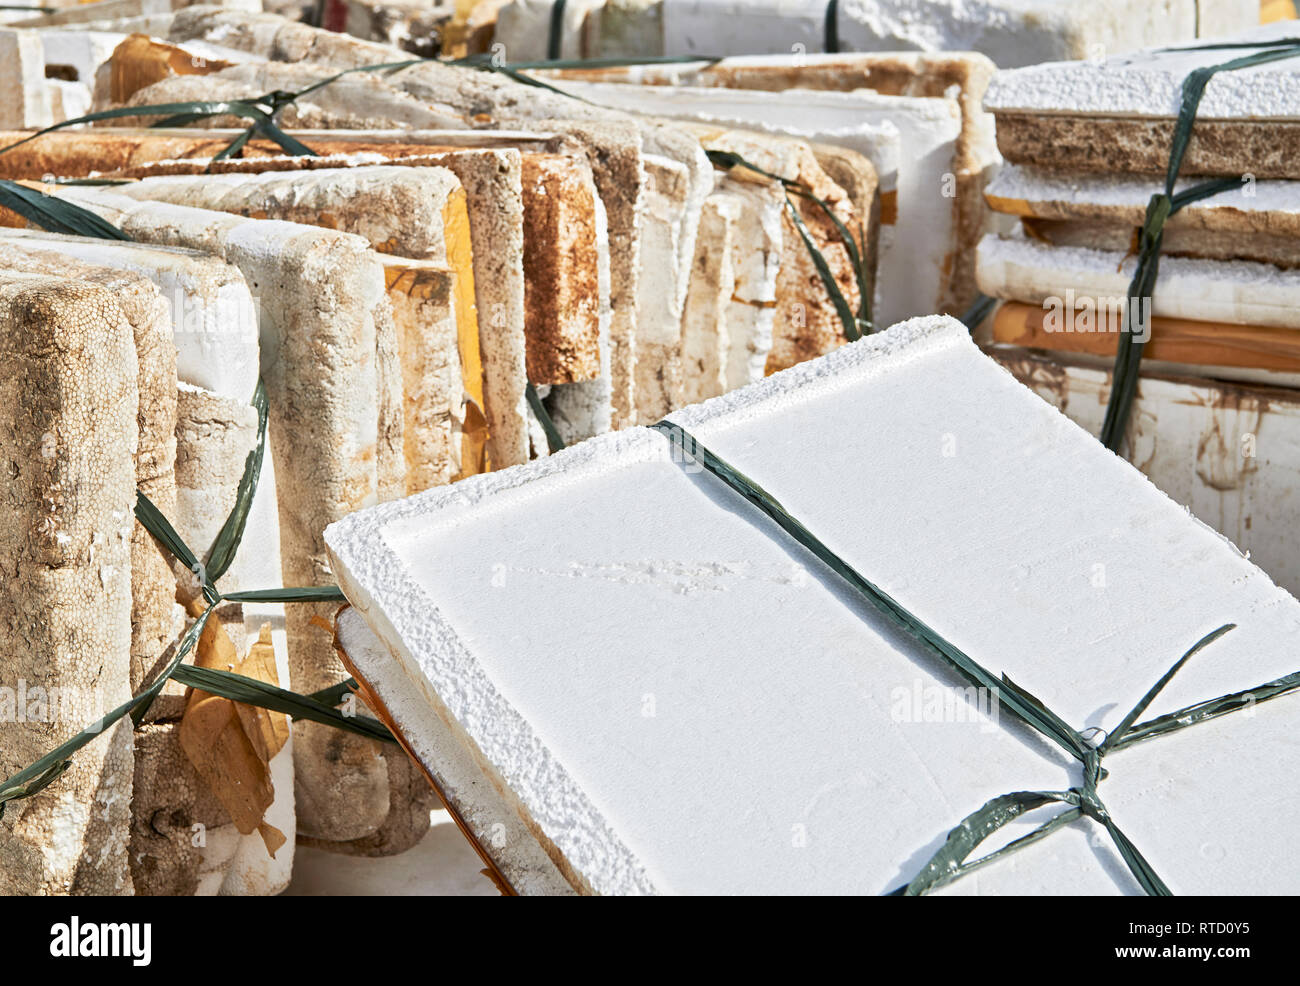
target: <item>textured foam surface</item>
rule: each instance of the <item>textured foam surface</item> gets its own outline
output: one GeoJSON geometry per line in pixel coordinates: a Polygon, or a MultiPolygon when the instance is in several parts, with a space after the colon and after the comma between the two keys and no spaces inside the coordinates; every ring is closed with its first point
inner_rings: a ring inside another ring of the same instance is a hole
{"type": "MultiPolygon", "coordinates": [[[[1180,106],[1182,82],[1193,69],[1217,65],[1250,53],[1253,48],[1186,50],[1207,42],[1190,42],[1101,59],[1047,63],[998,73],[985,94],[985,108],[991,111],[1113,116],[1176,117],[1180,106]]],[[[1206,86],[1197,114],[1198,119],[1247,120],[1294,120],[1300,117],[1300,60],[1292,58],[1215,74],[1206,86]]],[[[1266,43],[1296,36],[1294,21],[1279,21],[1214,41],[1236,40],[1266,43]]]]}
{"type": "MultiPolygon", "coordinates": [[[[1163,190],[1163,182],[1151,176],[1120,174],[1103,175],[1063,174],[1033,166],[1006,163],[986,187],[985,194],[996,209],[996,200],[1010,200],[1026,204],[1030,215],[1043,214],[1033,206],[1048,203],[1061,205],[1050,216],[1068,208],[1070,204],[1119,209],[1145,209],[1152,195],[1163,190]]],[[[1205,226],[1212,228],[1218,218],[1214,213],[1275,213],[1300,216],[1300,182],[1285,180],[1243,181],[1240,188],[1232,188],[1184,207],[1178,215],[1202,214],[1205,226]]],[[[1183,178],[1175,185],[1175,194],[1200,183],[1203,179],[1183,178]]]]}
{"type": "MultiPolygon", "coordinates": [[[[543,460],[351,515],[326,533],[341,585],[408,674],[449,712],[457,732],[580,886],[602,892],[883,892],[908,879],[962,817],[1000,793],[1077,785],[1078,766],[1008,720],[928,721],[910,697],[943,694],[956,682],[739,498],[673,455],[663,434],[637,428],[593,439],[543,460]]],[[[824,541],[913,613],[997,673],[1005,672],[1076,727],[1112,728],[1190,644],[1228,620],[1240,626],[1191,662],[1149,708],[1153,716],[1294,671],[1300,605],[1222,539],[981,354],[954,319],[916,319],[673,417],[770,492],[824,541]]],[[[1287,758],[1298,700],[1294,697],[1119,754],[1101,791],[1116,818],[1176,892],[1256,892],[1294,888],[1300,872],[1289,846],[1287,758]]],[[[954,886],[955,891],[1132,892],[1135,886],[1100,830],[1076,821],[1077,829],[954,886]]]]}
{"type": "MultiPolygon", "coordinates": [[[[1160,260],[1160,275],[1151,302],[1152,315],[1236,324],[1300,328],[1300,271],[1285,271],[1266,263],[1167,257],[1160,260]]],[[[1136,258],[1116,251],[1070,246],[1051,246],[1023,238],[1002,238],[990,233],[978,244],[977,277],[980,289],[991,296],[1034,303],[1063,298],[1067,288],[1081,301],[1089,297],[1114,309],[1112,302],[1123,304],[1136,264],[1136,258]]]]}
{"type": "Polygon", "coordinates": [[[132,271],[150,278],[160,289],[171,310],[177,350],[177,370],[180,381],[241,400],[250,400],[257,382],[259,358],[257,312],[245,280],[237,268],[211,255],[176,247],[161,247],[132,242],[110,242],[32,230],[2,229],[0,237],[30,244],[31,248],[62,253],[86,262],[132,271]]]}
{"type": "Polygon", "coordinates": [[[620,109],[799,137],[845,147],[869,158],[881,179],[882,190],[898,192],[898,225],[884,238],[879,261],[879,281],[889,286],[877,301],[876,315],[883,322],[935,311],[953,247],[955,199],[934,192],[954,170],[954,146],[961,133],[960,110],[955,100],[884,96],[865,90],[838,92],[794,90],[783,93],[683,86],[640,86],[612,83],[584,83],[556,80],[555,84],[586,99],[620,109]]]}

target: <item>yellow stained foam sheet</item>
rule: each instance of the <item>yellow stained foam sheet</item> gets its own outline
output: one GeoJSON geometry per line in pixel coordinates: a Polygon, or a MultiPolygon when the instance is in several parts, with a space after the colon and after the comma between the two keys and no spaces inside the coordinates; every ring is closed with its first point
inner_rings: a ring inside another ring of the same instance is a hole
{"type": "Polygon", "coordinates": [[[1260,9],[1260,23],[1265,24],[1282,20],[1295,19],[1298,14],[1293,0],[1261,0],[1260,9]]]}
{"type": "Polygon", "coordinates": [[[464,188],[457,188],[448,196],[443,208],[444,234],[448,264],[455,275],[454,300],[463,382],[468,401],[462,435],[461,466],[460,478],[489,470],[491,465],[486,456],[487,425],[484,413],[483,372],[475,291],[472,248],[466,196],[464,188]]]}
{"type": "Polygon", "coordinates": [[[393,308],[402,378],[407,495],[438,485],[443,485],[462,475],[461,458],[465,442],[466,391],[459,328],[455,323],[456,275],[440,263],[384,256],[385,285],[393,308]]]}

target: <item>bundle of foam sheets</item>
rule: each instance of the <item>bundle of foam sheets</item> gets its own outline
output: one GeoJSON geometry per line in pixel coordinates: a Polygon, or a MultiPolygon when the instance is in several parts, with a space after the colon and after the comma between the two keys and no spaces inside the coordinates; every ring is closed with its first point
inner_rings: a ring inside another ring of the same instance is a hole
{"type": "MultiPolygon", "coordinates": [[[[1300,179],[1288,142],[1295,123],[1299,63],[1285,59],[1212,75],[1199,107],[1174,195],[1211,179],[1228,179],[1225,189],[1185,206],[1165,222],[1155,292],[1134,316],[1145,347],[1137,399],[1127,423],[1123,452],[1161,487],[1244,549],[1283,586],[1300,591],[1300,570],[1292,532],[1300,509],[1295,482],[1300,366],[1300,227],[1297,223],[1300,179]]],[[[1055,63],[999,73],[988,89],[984,106],[995,115],[999,148],[1008,163],[984,191],[990,210],[1020,220],[1008,233],[986,235],[977,251],[977,281],[983,292],[1004,300],[988,327],[993,350],[1015,373],[1090,431],[1098,432],[1110,389],[1105,372],[1113,364],[1148,202],[1163,186],[1183,81],[1191,70],[1224,62],[1294,35],[1286,21],[1229,38],[1243,47],[1226,49],[1165,48],[1093,63],[1055,63]]]]}
{"type": "Polygon", "coordinates": [[[1261,12],[1258,0],[1170,0],[1140,7],[1104,0],[1066,3],[1059,0],[841,0],[833,5],[822,0],[581,0],[568,0],[559,30],[552,29],[553,0],[514,0],[497,11],[494,39],[513,61],[544,59],[554,37],[564,58],[682,56],[893,51],[977,51],[990,57],[1001,67],[1016,67],[1044,61],[1098,57],[1098,53],[1130,51],[1160,41],[1176,41],[1225,33],[1244,23],[1257,23],[1261,12]]]}
{"type": "MultiPolygon", "coordinates": [[[[359,676],[461,816],[497,876],[519,892],[646,893],[885,893],[907,884],[962,817],[1007,791],[1060,790],[1078,783],[1081,765],[978,702],[973,690],[718,479],[661,431],[639,428],[595,439],[529,466],[360,512],[329,528],[325,538],[354,611],[340,618],[340,637],[359,676]],[[958,696],[945,718],[923,712],[941,695],[958,696]]],[[[1105,736],[1186,648],[1223,623],[1237,624],[1188,663],[1147,711],[1153,717],[1293,672],[1300,605],[1233,547],[983,355],[957,321],[938,317],[911,321],[669,419],[772,495],[819,540],[909,613],[998,676],[1007,674],[1075,728],[1105,736]],[[849,504],[872,503],[870,525],[849,504]]],[[[1286,891],[1300,875],[1288,850],[1287,798],[1255,795],[1285,790],[1296,696],[1287,694],[1245,716],[1226,716],[1114,752],[1098,790],[1115,822],[1175,893],[1286,891]]],[[[1132,894],[1139,888],[1099,823],[1081,819],[945,887],[947,893],[1132,894]]],[[[1026,834],[1049,815],[1037,810],[997,833],[977,854],[1026,834]]]]}
{"type": "MultiPolygon", "coordinates": [[[[645,72],[573,72],[560,85],[577,98],[566,100],[544,91],[521,94],[499,79],[427,64],[374,77],[356,74],[311,94],[286,111],[284,121],[304,126],[375,127],[520,126],[524,120],[579,121],[638,119],[643,145],[643,228],[638,235],[650,249],[660,244],[674,252],[673,284],[641,286],[637,319],[645,342],[626,347],[631,354],[666,357],[666,373],[639,376],[644,414],[658,417],[678,392],[679,354],[671,341],[688,295],[692,238],[698,234],[701,187],[698,150],[729,150],[719,132],[745,131],[780,146],[783,137],[809,144],[832,183],[841,186],[860,222],[866,265],[884,288],[873,292],[873,314],[878,324],[933,311],[962,312],[974,298],[972,251],[985,222],[980,188],[997,161],[989,119],[978,106],[993,65],[982,56],[954,54],[731,60],[707,70],[689,64],[659,79],[645,72]],[[679,82],[672,92],[629,86],[584,87],[585,78],[679,82]],[[666,194],[690,198],[681,222],[654,204],[666,194]],[[687,169],[694,191],[681,187],[661,158],[687,169]],[[670,128],[694,138],[687,143],[665,137],[670,128]],[[682,121],[684,126],[669,128],[664,118],[682,121]],[[717,86],[720,92],[700,93],[701,86],[717,86]],[[596,102],[623,112],[602,111],[596,102]]],[[[220,92],[237,97],[327,78],[326,55],[286,39],[310,34],[312,28],[263,18],[264,31],[235,35],[230,27],[237,15],[207,13],[197,8],[176,16],[167,35],[176,45],[216,40],[272,60],[267,66],[241,65],[199,76],[170,76],[129,96],[128,103],[155,103],[220,92]]],[[[775,339],[798,353],[819,354],[836,335],[834,308],[823,299],[798,299],[795,315],[787,302],[775,339]]],[[[854,291],[826,216],[806,200],[798,208],[849,291],[854,291]]],[[[397,53],[358,41],[349,49],[333,41],[328,60],[339,67],[393,60],[397,53]]],[[[612,329],[614,347],[621,350],[628,331],[616,301],[612,329]]],[[[798,228],[785,221],[791,265],[801,263],[798,228]]],[[[625,264],[615,255],[612,274],[616,296],[624,295],[625,264]]],[[[638,403],[615,383],[615,414],[638,403]]],[[[639,272],[648,282],[664,265],[642,259],[639,272]]],[[[598,148],[604,135],[591,131],[578,135],[598,148]]],[[[778,352],[772,368],[791,365],[794,359],[778,352]]],[[[818,276],[805,258],[801,282],[818,276]]],[[[627,357],[617,356],[613,369],[622,378],[627,357]]],[[[749,139],[748,147],[759,157],[773,160],[749,139]]],[[[780,177],[799,177],[785,167],[780,177]]]]}
{"type": "MultiPolygon", "coordinates": [[[[0,243],[6,273],[5,356],[11,409],[3,429],[15,464],[4,566],[19,575],[5,587],[6,681],[17,678],[19,694],[3,727],[4,773],[14,774],[150,683],[170,656],[197,593],[196,573],[177,568],[132,516],[139,489],[203,556],[233,506],[246,459],[257,443],[258,415],[250,404],[258,376],[258,329],[252,296],[240,270],[208,254],[129,243],[4,230],[0,243]]],[[[8,804],[0,831],[7,860],[7,893],[275,893],[288,883],[295,834],[292,751],[286,736],[258,760],[262,789],[255,810],[206,780],[222,766],[220,754],[206,755],[193,745],[208,735],[189,715],[184,690],[169,684],[133,733],[128,719],[76,755],[67,777],[33,797],[8,804]]],[[[189,662],[229,657],[243,674],[276,684],[289,680],[283,616],[274,605],[228,605],[189,662]]],[[[244,532],[259,548],[238,558],[221,580],[227,590],[273,587],[280,577],[280,533],[272,452],[268,452],[244,532]]],[[[283,716],[258,720],[282,735],[283,716]]]]}
{"type": "MultiPolygon", "coordinates": [[[[960,315],[974,300],[973,249],[986,224],[982,188],[998,164],[991,117],[981,109],[981,99],[995,68],[988,58],[971,52],[725,58],[717,61],[549,70],[541,75],[592,102],[711,125],[741,127],[798,137],[866,156],[876,170],[881,208],[875,313],[882,325],[913,315],[947,312],[960,315]]],[[[823,164],[840,181],[839,169],[824,149],[823,164]]]]}
{"type": "MultiPolygon", "coordinates": [[[[501,176],[476,191],[462,169],[480,248],[478,308],[491,312],[496,328],[518,340],[527,325],[563,323],[559,312],[574,313],[550,345],[537,338],[526,356],[531,377],[566,440],[643,420],[655,420],[686,400],[709,395],[842,344],[845,330],[776,182],[745,170],[739,183],[709,164],[704,151],[739,142],[783,177],[806,183],[834,208],[830,217],[809,200],[798,201],[798,213],[851,307],[859,307],[858,284],[874,280],[876,227],[881,195],[873,163],[849,147],[811,149],[807,141],[714,128],[711,138],[643,116],[608,111],[482,72],[429,62],[396,72],[348,76],[303,98],[283,114],[284,123],[367,130],[374,135],[328,133],[318,140],[321,151],[361,149],[393,158],[456,150],[464,169],[493,170],[492,152],[521,152],[519,185],[512,191],[501,176]],[[503,240],[488,233],[489,209],[498,227],[511,219],[495,206],[511,194],[522,197],[526,232],[522,278],[514,257],[490,246],[503,240]],[[735,253],[740,287],[725,302],[711,268],[693,276],[697,258],[735,253]],[[849,231],[864,261],[855,272],[837,223],[849,231]],[[559,237],[571,244],[555,262],[538,242],[559,237]],[[374,133],[374,129],[440,127],[404,138],[374,133]],[[591,227],[596,209],[606,216],[595,242],[575,224],[591,227]],[[706,352],[684,369],[683,338],[706,352]],[[527,128],[550,141],[522,142],[506,128],[527,128]],[[608,264],[608,304],[600,300],[601,269],[608,264]],[[608,322],[607,354],[598,353],[603,320],[608,322]],[[700,241],[701,218],[707,213],[706,242],[700,241]],[[547,211],[550,200],[564,202],[561,212],[547,211]],[[531,155],[530,149],[558,155],[550,160],[531,155]],[[543,269],[570,259],[566,270],[543,269]],[[733,206],[716,208],[726,195],[733,206]]],[[[195,74],[171,74],[128,95],[129,104],[258,92],[319,81],[346,67],[394,59],[394,50],[265,15],[257,18],[193,7],[174,16],[165,45],[219,42],[262,61],[195,74]]],[[[163,174],[187,167],[135,152],[112,167],[110,147],[87,151],[80,169],[126,174],[163,174]]],[[[492,430],[505,442],[506,416],[527,417],[518,387],[486,402],[492,430]]],[[[21,165],[12,157],[15,174],[68,174],[74,163],[38,153],[21,165]]],[[[146,78],[132,69],[141,52],[119,47],[103,68],[115,78],[146,78]]],[[[159,147],[158,154],[196,158],[188,167],[201,171],[196,148],[159,147]]],[[[223,168],[302,167],[302,163],[216,163],[223,168]]],[[[518,443],[496,463],[517,462],[518,443]]]]}

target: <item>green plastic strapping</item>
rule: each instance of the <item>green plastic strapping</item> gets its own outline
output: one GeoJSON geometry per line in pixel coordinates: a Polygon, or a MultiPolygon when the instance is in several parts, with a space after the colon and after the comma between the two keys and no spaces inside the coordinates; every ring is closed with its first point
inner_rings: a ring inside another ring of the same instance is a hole
{"type": "MultiPolygon", "coordinates": [[[[475,54],[460,59],[448,60],[444,64],[492,72],[504,75],[517,83],[545,90],[564,97],[588,104],[588,100],[525,74],[524,69],[542,69],[550,67],[560,67],[566,63],[546,61],[523,63],[505,63],[498,60],[495,55],[483,54],[475,54]]],[[[580,61],[576,64],[586,64],[580,61]]]]}
{"type": "Polygon", "coordinates": [[[846,340],[851,342],[876,331],[870,312],[870,278],[865,255],[865,241],[860,246],[829,205],[800,182],[760,168],[732,151],[706,150],[706,154],[713,166],[727,169],[744,168],[780,183],[786,191],[786,204],[793,223],[840,318],[846,340]],[[789,197],[791,193],[812,201],[832,222],[849,256],[859,294],[859,311],[854,315],[822,252],[817,249],[801,216],[789,197]]]}
{"type": "Polygon", "coordinates": [[[104,120],[153,115],[165,115],[165,119],[154,124],[154,128],[180,126],[213,116],[231,115],[252,121],[250,128],[216,157],[227,156],[236,144],[241,148],[254,133],[259,133],[275,141],[289,154],[297,156],[314,156],[314,152],[279,128],[272,117],[299,94],[275,92],[249,100],[195,101],[123,107],[95,112],[61,122],[37,131],[22,139],[0,149],[0,155],[49,133],[72,126],[104,120]]]}
{"type": "Polygon", "coordinates": [[[294,92],[276,90],[251,99],[181,102],[132,106],[99,111],[63,121],[37,131],[22,139],[0,149],[0,155],[49,133],[73,126],[112,119],[144,116],[163,115],[163,119],[152,124],[151,128],[181,127],[214,116],[231,115],[252,121],[249,127],[214,156],[214,160],[226,159],[238,153],[251,138],[260,135],[273,141],[292,156],[317,156],[313,150],[281,129],[275,121],[276,115],[299,98],[324,87],[349,74],[387,70],[396,70],[420,63],[424,59],[412,59],[405,61],[362,66],[345,70],[294,92]]]}
{"type": "Polygon", "coordinates": [[[309,700],[331,707],[337,706],[350,694],[356,691],[358,686],[354,678],[350,678],[305,696],[309,700]]]}
{"type": "Polygon", "coordinates": [[[1179,113],[1173,135],[1163,191],[1152,196],[1139,234],[1137,265],[1126,295],[1127,299],[1112,377],[1112,387],[1100,436],[1107,448],[1118,452],[1136,393],[1142,356],[1149,333],[1136,333],[1144,304],[1150,306],[1158,271],[1165,222],[1186,205],[1240,184],[1239,179],[1216,179],[1199,184],[1176,195],[1174,189],[1191,136],[1200,103],[1209,80],[1220,71],[1234,71],[1300,55],[1300,39],[1286,39],[1276,42],[1229,43],[1170,49],[1177,51],[1268,47],[1263,50],[1215,65],[1195,69],[1183,80],[1179,113]]]}
{"type": "MultiPolygon", "coordinates": [[[[550,59],[506,63],[509,68],[520,71],[535,70],[597,69],[660,65],[686,64],[703,62],[711,65],[723,60],[723,56],[693,54],[680,56],[652,55],[631,57],[611,56],[586,58],[550,59]]],[[[459,59],[447,60],[447,64],[455,65],[473,63],[476,67],[485,56],[475,55],[459,59]]],[[[560,92],[574,98],[571,94],[560,92]]]]}
{"type": "Polygon", "coordinates": [[[0,181],[0,204],[51,233],[124,241],[130,241],[130,237],[98,215],[73,203],[27,187],[13,181],[5,179],[0,181]]]}
{"type": "Polygon", "coordinates": [[[209,608],[194,622],[181,638],[174,656],[162,673],[152,684],[138,695],[123,703],[35,762],[0,783],[0,817],[3,817],[5,806],[9,801],[30,797],[47,787],[71,766],[71,756],[91,742],[127,715],[148,707],[171,675],[196,644],[213,610],[209,608]]]}
{"type": "Polygon", "coordinates": [[[234,673],[182,664],[195,647],[212,614],[222,602],[313,602],[346,601],[337,586],[279,588],[221,593],[216,581],[228,568],[241,542],[265,454],[267,402],[263,382],[259,380],[252,403],[259,415],[257,443],[247,457],[236,495],[236,502],[208,552],[206,564],[199,559],[164,516],[143,492],[137,491],[136,518],[164,548],[196,575],[207,606],[181,637],[168,664],[149,686],[31,765],[0,783],[0,818],[8,801],[29,797],[49,786],[71,766],[71,756],[129,715],[137,727],[169,679],[233,700],[285,713],[296,719],[307,719],[382,741],[396,742],[383,724],[363,716],[348,716],[334,709],[328,699],[338,694],[335,704],[344,696],[331,688],[307,697],[234,673]]]}
{"type": "Polygon", "coordinates": [[[823,50],[827,53],[839,53],[840,47],[838,28],[838,0],[828,0],[824,14],[823,50]]]}
{"type": "Polygon", "coordinates": [[[542,427],[548,444],[549,452],[553,454],[565,448],[566,446],[553,420],[545,407],[535,386],[532,382],[528,381],[526,385],[526,398],[530,408],[542,427]]]}
{"type": "Polygon", "coordinates": [[[312,721],[382,742],[396,742],[389,730],[377,720],[363,715],[345,715],[331,705],[259,680],[225,670],[205,668],[181,664],[171,677],[178,683],[247,705],[257,706],[281,713],[296,721],[312,721]]]}
{"type": "Polygon", "coordinates": [[[973,331],[983,322],[997,305],[997,299],[979,293],[968,309],[960,317],[960,321],[969,329],[973,331]]]}
{"type": "Polygon", "coordinates": [[[1172,892],[1115,822],[1097,791],[1107,774],[1102,765],[1105,754],[1143,740],[1166,734],[1300,689],[1300,671],[1249,690],[1202,702],[1142,723],[1138,721],[1163,688],[1192,657],[1236,626],[1226,623],[1197,640],[1142,698],[1102,743],[1096,745],[1050,710],[1045,704],[1004,675],[999,678],[879,589],[797,520],[772,495],[707,448],[679,426],[666,419],[651,426],[665,435],[685,456],[751,504],[807,550],[893,626],[909,635],[922,649],[948,669],[995,697],[999,707],[1061,748],[1082,765],[1082,783],[1063,791],[1019,791],[993,798],[952,828],[943,844],[909,883],[889,893],[898,896],[921,895],[940,887],[977,868],[1034,843],[1081,816],[1103,825],[1140,887],[1149,895],[1168,896],[1172,892]],[[1065,808],[1035,830],[989,854],[968,862],[968,857],[987,838],[1021,816],[1054,803],[1065,808]]]}
{"type": "Polygon", "coordinates": [[[827,290],[842,325],[846,341],[855,341],[861,337],[854,315],[835,278],[824,255],[817,249],[803,220],[787,191],[785,197],[786,206],[792,221],[812,261],[820,279],[827,290]]]}
{"type": "Polygon", "coordinates": [[[550,12],[547,48],[547,60],[556,61],[560,59],[562,52],[564,17],[567,0],[554,0],[550,12]]]}

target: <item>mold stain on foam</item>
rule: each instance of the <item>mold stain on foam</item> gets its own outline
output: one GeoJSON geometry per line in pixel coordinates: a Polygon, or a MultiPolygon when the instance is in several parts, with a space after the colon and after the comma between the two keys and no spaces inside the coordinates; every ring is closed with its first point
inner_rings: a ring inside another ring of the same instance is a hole
{"type": "Polygon", "coordinates": [[[1006,366],[1019,381],[1055,407],[1062,413],[1066,413],[1070,395],[1070,383],[1068,373],[1065,366],[1044,360],[1031,358],[1023,360],[1006,361],[1006,366]]]}
{"type": "Polygon", "coordinates": [[[1206,423],[1198,442],[1196,458],[1196,475],[1206,486],[1219,491],[1235,490],[1242,486],[1246,475],[1258,469],[1255,456],[1244,454],[1243,441],[1247,435],[1257,435],[1263,416],[1267,409],[1266,401],[1239,390],[1226,388],[1211,391],[1203,405],[1206,411],[1206,423]]]}

